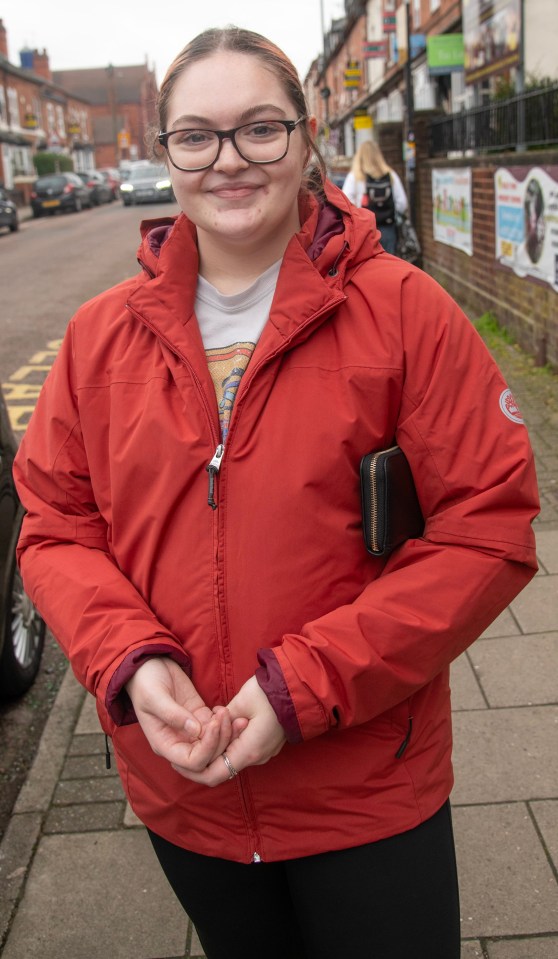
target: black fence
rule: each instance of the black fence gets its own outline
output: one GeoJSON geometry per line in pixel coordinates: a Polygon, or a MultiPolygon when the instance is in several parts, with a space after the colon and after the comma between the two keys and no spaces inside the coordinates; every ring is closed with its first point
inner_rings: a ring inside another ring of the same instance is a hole
{"type": "Polygon", "coordinates": [[[517,95],[507,100],[495,101],[487,105],[433,120],[431,127],[431,156],[443,156],[453,152],[466,152],[481,153],[514,149],[518,147],[543,147],[558,143],[558,84],[517,95]]]}

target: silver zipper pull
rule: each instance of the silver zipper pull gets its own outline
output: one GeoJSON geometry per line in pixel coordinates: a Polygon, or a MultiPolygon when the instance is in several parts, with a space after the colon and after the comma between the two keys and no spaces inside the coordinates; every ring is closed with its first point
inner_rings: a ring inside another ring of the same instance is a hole
{"type": "Polygon", "coordinates": [[[219,471],[224,451],[224,444],[219,444],[216,449],[215,453],[209,464],[206,467],[209,477],[208,504],[213,510],[217,508],[217,504],[214,498],[214,493],[215,477],[219,471]]]}

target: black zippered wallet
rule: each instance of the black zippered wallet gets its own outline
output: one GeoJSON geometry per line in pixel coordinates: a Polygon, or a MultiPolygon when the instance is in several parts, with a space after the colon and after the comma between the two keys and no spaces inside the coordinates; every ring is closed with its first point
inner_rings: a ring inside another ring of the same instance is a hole
{"type": "Polygon", "coordinates": [[[385,556],[407,539],[420,536],[424,529],[424,520],[418,500],[410,466],[400,446],[395,445],[390,448],[370,453],[362,458],[360,467],[363,531],[366,548],[374,556],[385,556]]]}

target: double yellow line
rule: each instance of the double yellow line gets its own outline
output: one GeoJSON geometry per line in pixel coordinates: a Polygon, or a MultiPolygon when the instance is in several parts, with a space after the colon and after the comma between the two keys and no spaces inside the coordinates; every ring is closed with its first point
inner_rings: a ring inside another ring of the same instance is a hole
{"type": "Polygon", "coordinates": [[[33,411],[42,386],[62,343],[61,339],[48,342],[45,350],[34,353],[29,359],[27,364],[20,367],[10,376],[8,382],[2,383],[2,390],[8,411],[12,428],[16,434],[24,432],[33,411]]]}

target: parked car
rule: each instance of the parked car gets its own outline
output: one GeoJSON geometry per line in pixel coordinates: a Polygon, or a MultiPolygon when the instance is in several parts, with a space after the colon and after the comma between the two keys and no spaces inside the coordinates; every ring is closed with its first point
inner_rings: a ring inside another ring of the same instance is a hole
{"type": "Polygon", "coordinates": [[[60,210],[65,211],[70,210],[78,212],[85,207],[90,208],[93,204],[91,191],[76,173],[70,172],[65,172],[41,176],[34,182],[31,194],[31,206],[34,217],[39,217],[45,213],[52,214],[60,210]]]}
{"type": "Polygon", "coordinates": [[[18,231],[19,225],[18,214],[16,204],[11,200],[7,191],[4,187],[0,187],[0,227],[8,227],[11,232],[18,231]]]}
{"type": "Polygon", "coordinates": [[[82,181],[91,191],[91,197],[93,205],[97,206],[103,203],[109,203],[113,201],[114,197],[112,189],[100,172],[95,170],[80,172],[77,174],[82,181]]]}
{"type": "Polygon", "coordinates": [[[10,423],[4,398],[0,389],[0,697],[5,698],[19,696],[31,686],[38,672],[43,651],[46,627],[44,622],[24,591],[20,574],[16,564],[16,546],[24,513],[13,482],[12,467],[17,445],[10,423]]]}
{"type": "Polygon", "coordinates": [[[122,181],[118,168],[106,167],[104,168],[100,168],[99,171],[111,188],[113,195],[113,199],[118,199],[120,196],[120,185],[122,181]]]}
{"type": "Polygon", "coordinates": [[[121,184],[120,189],[124,205],[128,206],[133,204],[171,201],[175,199],[168,171],[165,166],[148,163],[131,169],[129,177],[121,184]]]}

